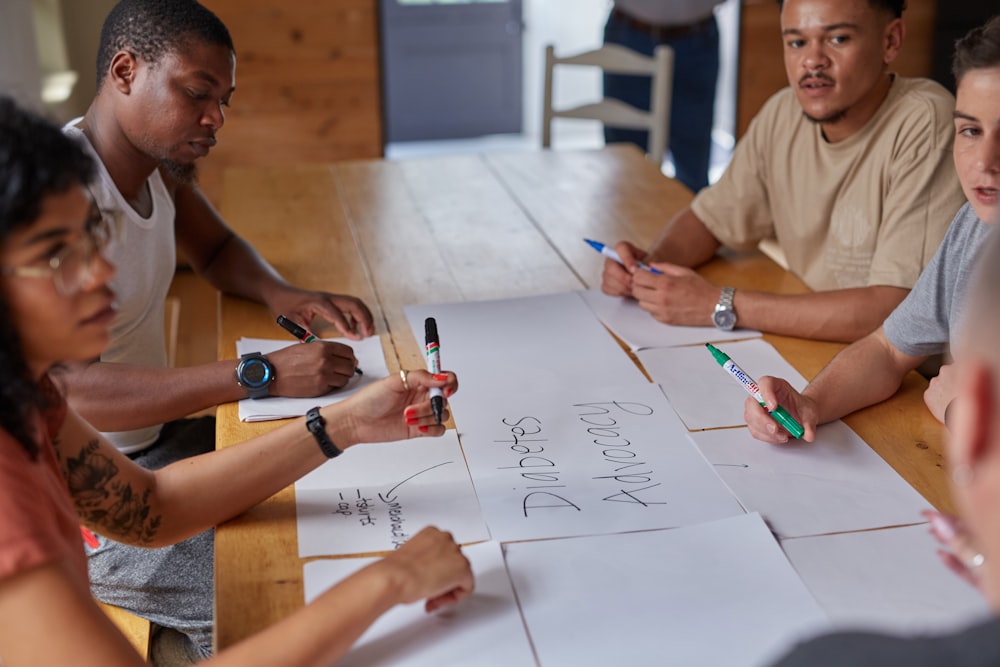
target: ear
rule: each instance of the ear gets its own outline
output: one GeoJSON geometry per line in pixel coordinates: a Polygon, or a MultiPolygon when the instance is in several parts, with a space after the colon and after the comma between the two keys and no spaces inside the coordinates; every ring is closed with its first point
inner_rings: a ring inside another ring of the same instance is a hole
{"type": "Polygon", "coordinates": [[[884,32],[883,55],[884,64],[888,65],[896,59],[901,48],[906,32],[906,27],[902,18],[894,18],[886,27],[884,32]]]}
{"type": "Polygon", "coordinates": [[[137,61],[134,55],[127,51],[123,50],[116,53],[111,60],[107,77],[113,86],[118,90],[124,94],[129,94],[135,79],[137,68],[137,61]]]}
{"type": "Polygon", "coordinates": [[[968,365],[965,378],[960,387],[957,397],[955,424],[948,446],[952,468],[962,467],[974,473],[987,459],[1000,456],[1000,442],[997,437],[997,418],[1000,408],[997,404],[997,396],[995,370],[990,366],[982,362],[973,362],[968,365]]]}

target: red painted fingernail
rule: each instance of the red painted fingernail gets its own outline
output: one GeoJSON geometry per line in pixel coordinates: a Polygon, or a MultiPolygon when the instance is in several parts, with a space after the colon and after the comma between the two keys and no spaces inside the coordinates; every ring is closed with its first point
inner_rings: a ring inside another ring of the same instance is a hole
{"type": "Polygon", "coordinates": [[[446,374],[438,373],[440,374],[434,374],[434,378],[441,381],[447,381],[450,377],[446,374]]]}
{"type": "Polygon", "coordinates": [[[406,420],[407,425],[416,425],[419,421],[417,417],[415,416],[408,416],[407,415],[406,420]]]}
{"type": "Polygon", "coordinates": [[[444,394],[445,398],[449,398],[454,392],[454,390],[450,388],[445,388],[444,390],[444,394]]]}
{"type": "Polygon", "coordinates": [[[421,425],[423,426],[418,426],[418,430],[421,432],[427,432],[429,427],[427,426],[425,426],[421,425]]]}
{"type": "Polygon", "coordinates": [[[404,411],[404,415],[408,418],[413,417],[415,414],[415,408],[411,406],[412,407],[407,407],[404,411]]]}

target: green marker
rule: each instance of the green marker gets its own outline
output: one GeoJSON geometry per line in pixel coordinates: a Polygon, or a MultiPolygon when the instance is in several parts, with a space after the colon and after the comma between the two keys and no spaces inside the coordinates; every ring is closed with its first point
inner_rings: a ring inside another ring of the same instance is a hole
{"type": "MultiPolygon", "coordinates": [[[[747,391],[766,409],[766,404],[755,381],[733,362],[729,356],[711,344],[706,344],[706,346],[720,366],[742,384],[747,391]]],[[[801,438],[804,434],[804,428],[784,408],[779,405],[774,410],[769,412],[771,417],[795,438],[801,438]]]]}

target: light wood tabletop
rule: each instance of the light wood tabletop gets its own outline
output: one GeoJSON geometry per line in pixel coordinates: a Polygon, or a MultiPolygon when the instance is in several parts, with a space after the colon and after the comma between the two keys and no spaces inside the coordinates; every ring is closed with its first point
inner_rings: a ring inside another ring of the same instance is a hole
{"type": "MultiPolygon", "coordinates": [[[[581,241],[585,237],[612,243],[625,238],[641,246],[651,243],[669,217],[689,204],[693,196],[684,186],[663,176],[632,146],[614,146],[594,151],[547,151],[439,157],[397,161],[373,160],[311,166],[232,168],[225,175],[222,212],[228,223],[295,285],[360,296],[372,309],[390,370],[423,367],[423,357],[403,312],[404,305],[519,297],[599,286],[603,258],[581,241]]],[[[302,565],[298,554],[293,488],[288,488],[218,529],[216,535],[216,643],[221,649],[271,624],[303,605],[302,565]]],[[[943,430],[922,404],[925,379],[911,372],[898,395],[844,420],[931,503],[941,510],[953,510],[943,466],[943,430]]],[[[809,291],[799,280],[760,253],[724,253],[698,271],[716,284],[789,293],[809,291]]],[[[266,308],[224,295],[220,301],[219,358],[236,359],[235,341],[242,336],[273,338],[281,335],[266,308]]],[[[764,337],[807,378],[812,378],[844,345],[769,335],[764,337]]],[[[227,447],[274,428],[283,422],[240,423],[235,403],[217,409],[217,446],[227,447]]]]}

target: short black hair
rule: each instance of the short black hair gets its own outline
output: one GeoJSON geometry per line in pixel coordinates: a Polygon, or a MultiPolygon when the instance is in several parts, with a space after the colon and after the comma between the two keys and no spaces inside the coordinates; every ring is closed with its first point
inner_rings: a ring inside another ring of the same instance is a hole
{"type": "Polygon", "coordinates": [[[1000,67],[1000,15],[995,15],[983,25],[973,29],[955,43],[955,51],[952,62],[952,69],[955,82],[959,84],[963,76],[971,70],[1000,67]]]}
{"type": "MultiPolygon", "coordinates": [[[[4,242],[14,230],[31,225],[41,214],[44,200],[49,196],[64,193],[76,185],[87,186],[95,176],[95,164],[81,146],[44,118],[19,107],[11,98],[0,96],[0,243],[4,242]]],[[[0,384],[0,427],[21,443],[31,457],[37,456],[38,446],[32,426],[34,414],[48,404],[48,394],[31,375],[24,360],[22,346],[14,326],[7,303],[0,296],[0,384]]]]}
{"type": "Polygon", "coordinates": [[[165,54],[180,51],[191,40],[225,47],[235,53],[231,35],[223,22],[211,11],[194,0],[123,0],[112,8],[102,27],[96,66],[96,79],[99,89],[106,76],[112,59],[118,51],[127,50],[149,63],[155,63],[165,54]]]}
{"type": "MultiPolygon", "coordinates": [[[[889,12],[896,18],[901,18],[903,12],[906,8],[906,0],[868,0],[869,5],[876,9],[880,9],[889,12]]],[[[784,0],[777,0],[778,7],[783,9],[784,0]]]]}

